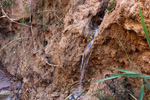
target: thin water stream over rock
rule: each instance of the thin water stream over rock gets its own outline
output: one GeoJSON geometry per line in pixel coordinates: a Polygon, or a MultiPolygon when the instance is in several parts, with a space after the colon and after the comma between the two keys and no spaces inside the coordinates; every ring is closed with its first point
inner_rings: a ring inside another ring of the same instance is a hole
{"type": "MultiPolygon", "coordinates": [[[[94,35],[93,38],[86,47],[83,53],[82,58],[81,64],[80,67],[80,76],[79,87],[78,85],[77,89],[73,89],[74,92],[73,97],[74,95],[74,99],[78,99],[85,95],[84,91],[85,93],[85,89],[82,87],[82,83],[84,78],[84,72],[87,65],[89,61],[90,57],[92,53],[92,48],[91,48],[94,41],[94,39],[98,32],[99,28],[99,26],[98,26],[93,30],[91,31],[93,32],[89,33],[94,35]]],[[[68,98],[71,100],[72,100],[72,97],[68,98]]]]}
{"type": "Polygon", "coordinates": [[[92,47],[91,49],[95,36],[97,35],[99,27],[97,28],[91,33],[94,34],[94,37],[86,47],[82,57],[82,61],[80,67],[80,72],[81,72],[79,86],[79,92],[82,93],[83,92],[82,87],[82,81],[84,77],[84,71],[89,61],[89,59],[92,53],[92,47]]]}
{"type": "Polygon", "coordinates": [[[105,12],[99,13],[97,13],[91,20],[91,22],[89,26],[90,32],[89,34],[94,37],[92,39],[85,48],[83,53],[82,56],[80,67],[80,76],[79,85],[71,90],[74,92],[72,94],[74,95],[69,98],[70,100],[79,99],[83,97],[86,93],[85,92],[86,90],[82,85],[84,81],[84,72],[86,68],[87,64],[88,66],[89,60],[90,58],[93,50],[92,46],[95,38],[98,33],[99,29],[99,27],[102,21],[106,11],[106,7],[104,11],[105,12]]]}

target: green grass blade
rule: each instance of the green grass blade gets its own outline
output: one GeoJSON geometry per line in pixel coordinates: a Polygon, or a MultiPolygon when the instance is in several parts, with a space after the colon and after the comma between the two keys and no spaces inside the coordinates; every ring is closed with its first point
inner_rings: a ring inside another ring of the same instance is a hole
{"type": "Polygon", "coordinates": [[[144,80],[146,83],[149,90],[150,90],[150,84],[146,78],[144,78],[144,80]]]}
{"type": "MultiPolygon", "coordinates": [[[[129,57],[122,43],[118,37],[117,37],[119,42],[123,49],[131,65],[134,70],[135,71],[136,71],[134,66],[129,57]]],[[[149,89],[150,89],[150,84],[145,77],[144,80],[147,84],[149,89]]],[[[140,73],[141,74],[143,73],[139,70],[138,66],[137,68],[140,73]]],[[[149,29],[150,29],[150,28],[149,27],[149,29]]]]}
{"type": "Polygon", "coordinates": [[[120,76],[133,77],[140,77],[150,79],[150,75],[137,74],[129,73],[111,73],[116,76],[120,76]]]}
{"type": "Polygon", "coordinates": [[[140,100],[144,99],[143,98],[144,90],[144,85],[142,85],[140,90],[139,99],[140,100]]]}
{"type": "Polygon", "coordinates": [[[128,73],[137,74],[135,72],[127,70],[114,68],[116,70],[120,71],[121,72],[128,73]]]}
{"type": "MultiPolygon", "coordinates": [[[[145,24],[144,19],[140,5],[139,8],[142,22],[143,29],[148,42],[149,48],[150,46],[150,40],[148,32],[145,24]]],[[[150,89],[150,83],[146,80],[148,79],[144,79],[144,80],[147,84],[149,89],[150,89]]],[[[150,31],[150,25],[149,27],[149,33],[150,31]]]]}
{"type": "MultiPolygon", "coordinates": [[[[117,37],[119,42],[123,49],[131,65],[134,70],[135,71],[136,71],[133,65],[133,64],[130,59],[122,43],[118,37],[117,37]]],[[[140,71],[140,70],[139,69],[139,71],[140,71]]]]}
{"type": "Polygon", "coordinates": [[[145,24],[144,19],[140,5],[139,7],[141,18],[142,24],[145,35],[149,46],[150,48],[150,40],[147,28],[145,24]]]}
{"type": "Polygon", "coordinates": [[[110,79],[114,79],[115,78],[120,77],[119,74],[118,76],[114,76],[103,79],[95,81],[93,82],[98,82],[105,81],[110,79]]]}

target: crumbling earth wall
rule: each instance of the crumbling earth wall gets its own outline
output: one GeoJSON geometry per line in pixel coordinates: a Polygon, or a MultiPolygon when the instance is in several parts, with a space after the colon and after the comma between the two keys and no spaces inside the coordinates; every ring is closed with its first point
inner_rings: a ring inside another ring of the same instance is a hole
{"type": "MultiPolygon", "coordinates": [[[[133,70],[118,40],[119,37],[135,67],[139,67],[144,74],[149,74],[149,61],[150,57],[149,48],[142,28],[139,10],[139,3],[141,6],[146,24],[147,26],[149,23],[149,10],[150,2],[147,0],[118,0],[115,2],[116,6],[112,12],[106,11],[108,0],[64,0],[60,2],[59,1],[45,0],[40,1],[34,0],[18,0],[11,4],[16,5],[9,7],[14,10],[3,9],[8,16],[0,19],[1,23],[0,24],[0,61],[3,68],[9,72],[17,80],[13,80],[22,82],[22,91],[20,94],[22,100],[32,100],[36,99],[41,100],[62,100],[70,94],[68,89],[69,85],[79,80],[80,72],[80,66],[82,55],[86,46],[93,38],[93,34],[90,34],[93,28],[99,26],[99,31],[94,40],[93,51],[88,65],[85,70],[85,80],[90,80],[88,79],[96,80],[109,77],[108,73],[116,72],[112,68],[120,68],[129,70],[133,70]],[[13,20],[9,19],[13,17],[13,20]]],[[[89,100],[98,99],[98,96],[92,96],[95,94],[100,93],[101,96],[106,97],[111,97],[115,99],[129,100],[133,98],[128,94],[130,93],[136,97],[138,97],[139,89],[138,79],[136,80],[125,78],[119,78],[113,80],[97,83],[91,83],[88,92],[83,98],[84,100],[91,99],[89,100]]],[[[0,15],[4,15],[3,11],[0,15]]]]}

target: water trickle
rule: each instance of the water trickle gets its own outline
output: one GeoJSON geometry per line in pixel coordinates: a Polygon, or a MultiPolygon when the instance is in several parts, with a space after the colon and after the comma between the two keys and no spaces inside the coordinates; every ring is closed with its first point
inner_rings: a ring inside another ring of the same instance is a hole
{"type": "Polygon", "coordinates": [[[82,88],[82,83],[84,76],[84,72],[87,65],[89,61],[89,59],[92,53],[92,47],[91,49],[95,36],[97,35],[99,27],[97,27],[97,28],[93,30],[92,34],[94,34],[94,36],[92,40],[90,42],[86,47],[83,53],[82,57],[82,61],[80,67],[80,74],[81,72],[80,78],[79,87],[75,94],[75,96],[79,97],[78,96],[84,91],[82,88]]]}

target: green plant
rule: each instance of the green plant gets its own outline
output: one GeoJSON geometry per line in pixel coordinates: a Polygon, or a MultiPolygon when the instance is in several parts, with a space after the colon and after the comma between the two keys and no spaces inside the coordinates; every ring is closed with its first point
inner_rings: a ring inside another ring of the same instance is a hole
{"type": "MultiPolygon", "coordinates": [[[[150,40],[147,28],[145,24],[144,19],[140,5],[139,7],[140,13],[142,24],[145,35],[149,46],[150,48],[150,40]]],[[[150,25],[149,27],[149,33],[150,31],[150,25]]]]}
{"type": "Polygon", "coordinates": [[[115,0],[112,1],[111,3],[109,0],[108,4],[107,11],[112,12],[115,8],[116,7],[115,0]]]}
{"type": "MultiPolygon", "coordinates": [[[[150,75],[143,75],[141,71],[140,71],[138,67],[138,70],[140,74],[137,74],[135,68],[128,55],[124,47],[119,38],[118,39],[118,40],[123,49],[124,50],[129,61],[134,70],[134,72],[132,71],[121,69],[116,69],[115,67],[115,70],[122,72],[120,73],[111,73],[113,76],[114,74],[114,76],[107,78],[95,81],[95,82],[99,82],[107,80],[112,79],[123,76],[129,77],[133,77],[134,79],[134,77],[143,78],[143,82],[141,81],[140,81],[142,85],[140,89],[139,100],[142,100],[143,99],[144,91],[147,93],[146,88],[150,90],[150,84],[147,79],[150,79],[150,75]]],[[[145,24],[144,19],[140,5],[139,8],[141,19],[144,32],[149,46],[150,48],[150,40],[147,28],[145,24]]],[[[149,33],[150,31],[150,25],[149,27],[149,33]]],[[[149,99],[150,100],[149,96],[147,95],[149,99]]]]}

